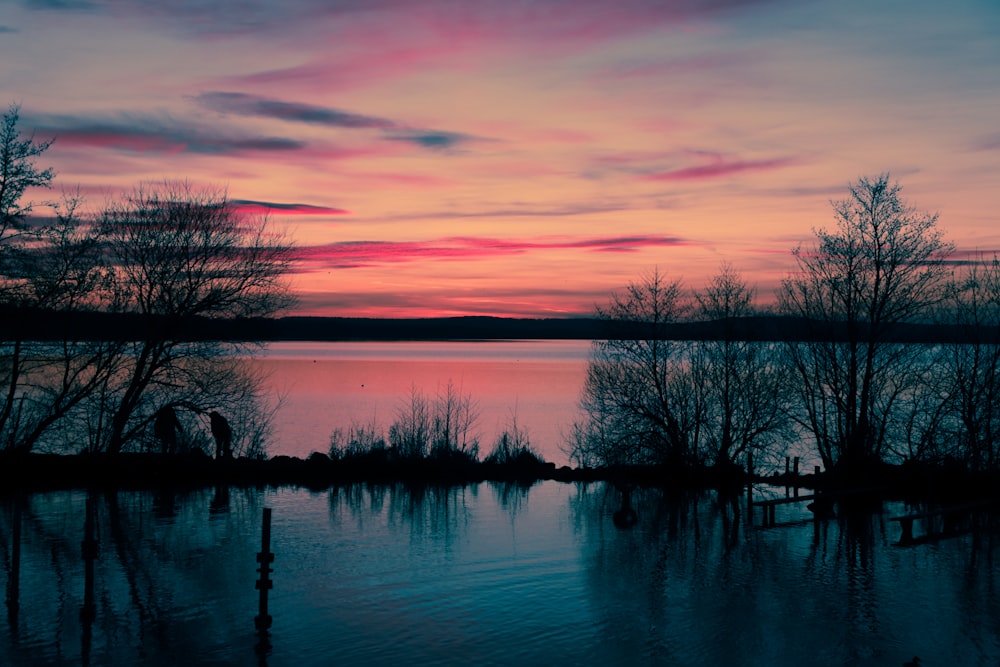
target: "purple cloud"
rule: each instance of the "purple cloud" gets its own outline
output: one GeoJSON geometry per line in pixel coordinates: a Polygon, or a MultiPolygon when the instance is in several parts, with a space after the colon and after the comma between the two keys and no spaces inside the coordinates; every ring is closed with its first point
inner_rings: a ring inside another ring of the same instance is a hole
{"type": "Polygon", "coordinates": [[[332,108],[295,102],[289,102],[242,93],[228,92],[208,92],[195,96],[195,100],[200,106],[224,113],[267,118],[332,127],[358,129],[377,129],[389,131],[385,138],[392,141],[399,141],[434,150],[446,150],[477,139],[471,135],[455,132],[409,128],[389,119],[352,113],[332,108]]]}
{"type": "Polygon", "coordinates": [[[790,158],[777,158],[768,160],[733,161],[721,160],[716,160],[709,164],[643,175],[643,180],[666,181],[680,181],[713,179],[746,172],[768,171],[789,166],[796,162],[790,158]]]}
{"type": "Polygon", "coordinates": [[[229,201],[238,212],[249,214],[261,214],[278,213],[284,215],[343,215],[351,213],[343,209],[298,203],[283,203],[236,199],[229,201]]]}
{"type": "Polygon", "coordinates": [[[425,148],[436,150],[447,150],[467,142],[476,140],[476,138],[466,134],[453,132],[441,131],[411,130],[400,130],[387,135],[388,140],[407,142],[425,148]]]}
{"type": "Polygon", "coordinates": [[[365,128],[388,129],[398,127],[395,122],[381,118],[356,114],[335,109],[302,103],[288,102],[241,93],[229,92],[205,92],[194,97],[195,101],[203,107],[224,113],[263,117],[294,122],[344,128],[365,128]]]}
{"type": "Polygon", "coordinates": [[[984,151],[1000,150],[1000,134],[994,134],[992,135],[980,137],[972,142],[972,146],[973,150],[984,151]]]}
{"type": "Polygon", "coordinates": [[[117,117],[95,117],[60,115],[33,115],[28,122],[41,135],[56,136],[59,146],[82,146],[104,148],[133,152],[215,154],[226,154],[250,152],[298,151],[306,147],[303,142],[287,138],[241,135],[230,130],[224,132],[214,128],[202,128],[164,116],[122,114],[117,117]]]}

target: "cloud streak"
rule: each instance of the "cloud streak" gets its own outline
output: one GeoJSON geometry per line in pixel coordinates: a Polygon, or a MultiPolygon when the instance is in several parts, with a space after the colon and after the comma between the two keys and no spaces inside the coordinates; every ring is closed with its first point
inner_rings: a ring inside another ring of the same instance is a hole
{"type": "Polygon", "coordinates": [[[634,252],[646,247],[674,247],[690,244],[684,238],[665,236],[627,236],[581,239],[559,238],[526,240],[465,237],[453,237],[429,241],[411,242],[369,241],[354,241],[297,248],[297,258],[305,269],[337,269],[358,268],[382,264],[434,260],[466,260],[552,250],[582,250],[594,252],[634,252]]]}
{"type": "Polygon", "coordinates": [[[366,128],[387,129],[399,127],[396,123],[387,119],[353,113],[331,108],[301,103],[283,101],[241,93],[216,91],[203,93],[195,96],[195,100],[200,106],[222,113],[270,118],[284,121],[343,128],[366,128]]]}
{"type": "Polygon", "coordinates": [[[221,113],[255,117],[336,128],[381,130],[385,132],[384,139],[408,143],[431,150],[448,150],[469,142],[482,139],[463,133],[437,130],[415,129],[385,118],[358,114],[328,107],[285,101],[242,93],[215,91],[198,94],[194,99],[201,106],[221,113]]]}
{"type": "Polygon", "coordinates": [[[659,172],[644,175],[642,180],[659,181],[692,181],[722,178],[742,173],[771,171],[793,165],[796,161],[790,158],[776,158],[767,160],[742,160],[730,161],[722,159],[714,161],[709,164],[659,172]]]}
{"type": "Polygon", "coordinates": [[[440,131],[408,130],[401,130],[389,134],[386,139],[409,143],[424,148],[435,150],[449,150],[468,142],[477,140],[476,138],[466,134],[454,132],[440,131]]]}
{"type": "Polygon", "coordinates": [[[628,34],[654,26],[674,25],[688,21],[713,17],[768,4],[774,0],[619,0],[610,8],[605,0],[539,0],[529,3],[509,3],[490,0],[470,0],[457,4],[448,0],[341,0],[333,4],[327,0],[286,0],[278,4],[267,0],[241,0],[237,2],[193,2],[189,0],[160,0],[156,2],[121,3],[110,0],[21,0],[26,8],[49,11],[87,11],[137,17],[146,21],[166,23],[173,29],[196,35],[230,35],[252,31],[269,34],[296,34],[308,27],[333,21],[354,22],[362,26],[369,21],[402,16],[414,32],[432,30],[469,35],[471,42],[489,38],[507,38],[519,34],[547,41],[578,43],[628,34]]]}
{"type": "Polygon", "coordinates": [[[301,215],[305,216],[314,215],[346,215],[351,213],[343,209],[298,203],[284,203],[248,200],[242,199],[234,199],[229,201],[238,213],[254,215],[264,215],[275,213],[282,215],[301,215]]]}
{"type": "Polygon", "coordinates": [[[230,129],[225,131],[215,128],[201,127],[164,116],[145,114],[122,114],[113,116],[32,115],[26,122],[40,135],[57,137],[59,146],[76,146],[102,148],[131,152],[154,153],[189,153],[206,155],[237,154],[249,152],[279,152],[298,151],[307,147],[304,142],[288,138],[242,134],[230,129]]]}
{"type": "Polygon", "coordinates": [[[474,211],[433,211],[424,213],[418,212],[410,214],[379,216],[378,221],[432,220],[456,220],[482,218],[527,218],[568,217],[632,210],[633,206],[628,204],[609,204],[578,204],[547,208],[522,208],[512,207],[474,211]]]}

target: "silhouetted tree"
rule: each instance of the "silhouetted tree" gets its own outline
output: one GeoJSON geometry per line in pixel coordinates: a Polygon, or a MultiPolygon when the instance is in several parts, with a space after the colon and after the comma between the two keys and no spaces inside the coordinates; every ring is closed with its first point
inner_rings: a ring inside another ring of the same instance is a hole
{"type": "Polygon", "coordinates": [[[609,305],[596,311],[599,317],[610,322],[632,324],[637,335],[633,338],[594,341],[581,401],[586,420],[575,425],[570,446],[570,457],[582,465],[604,465],[650,463],[686,464],[695,461],[705,415],[705,398],[701,364],[692,361],[693,348],[689,343],[664,339],[665,326],[680,321],[692,311],[680,281],[669,281],[658,270],[611,297],[609,305]]]}
{"type": "Polygon", "coordinates": [[[827,468],[839,463],[853,469],[879,459],[886,450],[886,439],[896,403],[913,381],[912,367],[917,348],[892,342],[889,335],[901,325],[921,317],[941,299],[945,276],[942,260],[950,250],[936,226],[937,216],[913,210],[900,197],[900,185],[890,183],[888,174],[872,179],[863,177],[849,186],[849,198],[833,203],[836,223],[834,230],[819,229],[816,244],[793,250],[798,270],[785,280],[779,293],[780,308],[784,313],[805,318],[814,325],[814,340],[788,345],[788,354],[797,379],[797,422],[815,438],[819,452],[827,468]]]}
{"type": "Polygon", "coordinates": [[[519,425],[516,409],[511,413],[511,419],[496,438],[493,449],[484,459],[484,463],[495,465],[514,465],[519,464],[526,465],[544,463],[543,459],[532,447],[527,429],[519,425]]]}
{"type": "Polygon", "coordinates": [[[22,228],[25,216],[32,210],[32,203],[21,201],[25,192],[30,187],[49,187],[54,174],[50,168],[40,169],[35,165],[35,159],[44,153],[50,146],[52,141],[36,141],[33,136],[23,136],[18,127],[20,109],[18,105],[11,104],[0,120],[0,240],[5,242],[22,228]]]}
{"type": "MultiPolygon", "coordinates": [[[[15,337],[9,349],[7,390],[0,413],[0,430],[5,448],[30,450],[69,414],[85,402],[119,371],[122,347],[120,342],[82,341],[74,339],[75,331],[56,331],[52,341],[28,341],[15,329],[15,337]]],[[[16,307],[29,310],[71,311],[95,308],[94,295],[100,288],[102,279],[100,254],[97,242],[76,215],[76,201],[70,200],[65,207],[56,207],[56,222],[31,230],[32,242],[14,252],[17,287],[7,292],[17,294],[16,307]]]]}
{"type": "Polygon", "coordinates": [[[284,280],[291,258],[291,247],[268,227],[266,220],[247,219],[239,214],[221,191],[198,190],[187,183],[169,183],[141,187],[105,208],[94,227],[109,262],[108,286],[102,297],[112,311],[146,316],[148,324],[144,338],[129,345],[124,356],[125,369],[97,407],[111,414],[110,423],[102,424],[104,449],[115,454],[147,428],[157,405],[182,400],[176,396],[150,398],[149,393],[183,393],[209,365],[217,367],[235,363],[234,344],[182,341],[182,326],[193,318],[239,318],[269,316],[292,303],[284,280]]]}
{"type": "Polygon", "coordinates": [[[390,446],[399,457],[406,459],[417,459],[425,457],[429,452],[432,425],[431,420],[430,408],[427,400],[423,393],[414,384],[411,388],[409,400],[401,403],[398,408],[396,418],[390,425],[388,438],[390,446]]]}
{"type": "Polygon", "coordinates": [[[947,304],[952,320],[966,336],[965,340],[942,346],[940,358],[936,360],[949,382],[940,391],[955,418],[955,428],[949,439],[960,446],[959,454],[973,470],[995,470],[1000,464],[1000,350],[1000,261],[995,255],[991,260],[979,255],[963,268],[952,283],[947,304]]]}
{"type": "Polygon", "coordinates": [[[21,311],[72,310],[94,306],[93,299],[101,278],[98,246],[78,213],[79,198],[68,197],[54,205],[55,217],[30,221],[33,204],[22,200],[27,188],[49,186],[54,172],[38,167],[35,162],[52,144],[19,134],[19,108],[12,104],[0,123],[0,300],[7,311],[8,339],[0,357],[0,380],[4,384],[0,405],[0,448],[30,450],[45,434],[101,384],[113,370],[115,357],[112,345],[72,340],[73,331],[52,332],[52,342],[29,341],[17,324],[21,311]]]}
{"type": "Polygon", "coordinates": [[[478,417],[477,407],[470,394],[462,394],[450,379],[444,387],[440,387],[433,405],[431,432],[431,455],[445,457],[457,453],[473,459],[478,457],[479,446],[478,439],[473,431],[478,417]]]}
{"type": "Polygon", "coordinates": [[[697,357],[704,367],[707,412],[704,439],[706,449],[716,464],[736,463],[748,450],[759,453],[787,436],[786,421],[787,393],[782,358],[774,344],[742,340],[734,330],[736,320],[753,315],[755,292],[729,263],[724,263],[719,272],[706,287],[695,295],[700,318],[721,324],[721,337],[717,340],[708,340],[695,343],[701,352],[697,357]]]}

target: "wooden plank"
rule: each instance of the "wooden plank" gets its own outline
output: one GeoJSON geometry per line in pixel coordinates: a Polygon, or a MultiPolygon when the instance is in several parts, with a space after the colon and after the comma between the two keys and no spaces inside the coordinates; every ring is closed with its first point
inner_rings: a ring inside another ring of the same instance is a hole
{"type": "Polygon", "coordinates": [[[909,521],[943,515],[958,512],[965,512],[990,506],[1000,502],[1000,499],[988,499],[990,500],[979,501],[958,505],[943,506],[935,509],[901,515],[889,518],[890,521],[909,521]]]}
{"type": "Polygon", "coordinates": [[[821,497],[815,494],[807,495],[793,497],[779,498],[755,501],[752,503],[754,506],[767,507],[804,501],[812,500],[821,497]]]}

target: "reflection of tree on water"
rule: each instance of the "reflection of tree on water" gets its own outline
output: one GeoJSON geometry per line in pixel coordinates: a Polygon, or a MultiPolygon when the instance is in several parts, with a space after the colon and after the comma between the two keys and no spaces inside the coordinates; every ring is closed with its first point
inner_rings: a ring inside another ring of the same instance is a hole
{"type": "MultiPolygon", "coordinates": [[[[609,519],[593,520],[594,516],[611,517],[621,508],[622,494],[610,484],[582,487],[570,504],[579,530],[582,534],[588,589],[592,595],[593,613],[600,618],[600,626],[615,660],[623,664],[638,664],[660,661],[694,664],[693,656],[684,656],[668,645],[670,637],[678,633],[677,622],[694,623],[693,608],[699,597],[684,582],[693,572],[708,567],[702,555],[713,541],[723,543],[724,539],[714,540],[715,524],[704,530],[694,497],[683,495],[670,496],[658,490],[637,487],[631,493],[631,502],[640,519],[632,530],[620,531],[609,519]]],[[[692,629],[684,633],[693,636],[697,633],[692,629]]],[[[724,622],[716,616],[711,623],[724,622]]],[[[713,578],[707,574],[700,574],[706,580],[713,578]]]]}
{"type": "Polygon", "coordinates": [[[402,483],[380,484],[355,483],[332,487],[329,493],[330,519],[334,524],[338,523],[346,516],[351,516],[360,530],[373,521],[380,525],[386,525],[396,530],[407,529],[413,540],[418,541],[427,538],[449,542],[459,530],[468,524],[471,511],[466,501],[470,494],[473,498],[478,491],[477,486],[446,486],[402,483]]]}
{"type": "Polygon", "coordinates": [[[614,526],[624,529],[630,528],[635,524],[638,519],[638,515],[632,506],[632,493],[635,487],[633,484],[625,483],[616,483],[615,487],[619,492],[621,496],[621,507],[614,512],[613,517],[614,526]]]}
{"type": "MultiPolygon", "coordinates": [[[[0,652],[0,664],[50,664],[54,650],[64,659],[99,664],[140,662],[154,655],[161,664],[196,662],[213,652],[221,663],[241,663],[241,653],[252,655],[252,621],[233,618],[252,608],[253,587],[232,573],[253,571],[254,548],[241,528],[257,510],[256,493],[238,493],[231,505],[237,517],[209,522],[210,491],[176,494],[174,514],[156,516],[150,493],[113,492],[93,496],[92,505],[96,557],[91,575],[81,545],[86,543],[86,493],[71,492],[32,495],[23,513],[21,588],[17,615],[7,617],[11,627],[11,657],[0,652]],[[247,638],[232,637],[233,627],[246,631],[247,638]],[[225,597],[227,604],[220,605],[214,598],[225,597]]],[[[6,566],[11,563],[11,500],[0,501],[0,542],[6,566]]]]}
{"type": "Polygon", "coordinates": [[[610,659],[621,663],[642,664],[899,664],[915,655],[947,654],[954,648],[981,665],[995,654],[995,634],[983,638],[982,648],[950,646],[970,628],[1000,628],[993,595],[1000,590],[1000,575],[989,567],[996,542],[966,535],[972,550],[960,544],[952,552],[969,561],[968,567],[948,567],[929,549],[892,547],[896,536],[884,515],[866,508],[840,508],[838,520],[768,529],[747,528],[729,499],[709,493],[671,496],[658,490],[635,488],[631,500],[640,518],[631,531],[615,529],[611,516],[621,505],[621,493],[612,487],[594,484],[580,487],[571,502],[571,514],[580,542],[591,609],[610,659]],[[970,610],[967,618],[943,618],[934,601],[944,598],[943,608],[970,610]]]}
{"type": "Polygon", "coordinates": [[[489,485],[501,509],[511,514],[512,522],[521,510],[522,506],[527,503],[531,488],[535,485],[535,480],[527,482],[517,481],[506,481],[490,482],[489,485]]]}

